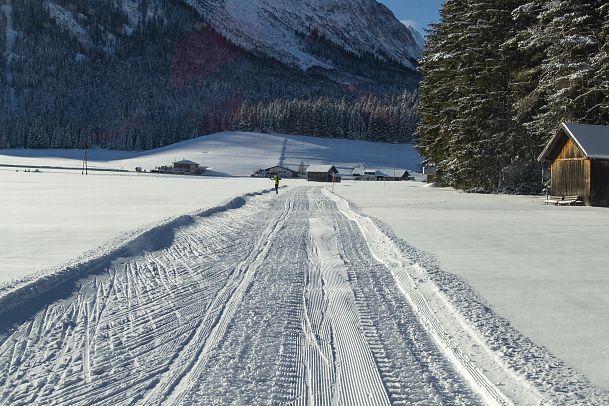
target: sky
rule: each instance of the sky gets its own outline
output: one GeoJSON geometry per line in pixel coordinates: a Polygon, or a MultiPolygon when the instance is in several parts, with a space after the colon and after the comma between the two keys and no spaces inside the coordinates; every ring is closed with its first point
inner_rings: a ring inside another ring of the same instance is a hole
{"type": "Polygon", "coordinates": [[[444,0],[378,0],[392,10],[395,15],[399,20],[407,22],[423,33],[424,29],[428,24],[439,21],[439,10],[444,0]]]}

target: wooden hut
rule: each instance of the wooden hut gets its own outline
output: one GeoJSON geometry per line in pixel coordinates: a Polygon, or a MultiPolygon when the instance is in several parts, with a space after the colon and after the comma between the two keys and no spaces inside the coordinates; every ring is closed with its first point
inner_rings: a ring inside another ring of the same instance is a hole
{"type": "Polygon", "coordinates": [[[332,165],[310,165],[306,172],[306,177],[307,181],[326,182],[340,182],[341,178],[338,174],[338,170],[332,165]]]}
{"type": "Polygon", "coordinates": [[[298,176],[298,172],[282,166],[272,166],[274,167],[267,168],[264,170],[268,177],[273,177],[274,175],[278,175],[282,178],[294,178],[298,176]]]}
{"type": "Polygon", "coordinates": [[[197,163],[189,160],[182,160],[180,161],[174,162],[172,166],[163,166],[157,167],[149,172],[153,173],[175,174],[186,175],[202,175],[208,168],[197,163]]]}
{"type": "Polygon", "coordinates": [[[386,175],[385,180],[388,181],[402,181],[409,180],[411,177],[409,172],[405,170],[395,170],[392,172],[388,170],[389,174],[386,175]]]}
{"type": "Polygon", "coordinates": [[[539,162],[547,162],[551,164],[551,184],[550,193],[553,197],[549,201],[555,200],[557,204],[582,202],[588,205],[609,207],[609,126],[586,125],[573,123],[562,123],[559,129],[538,158],[539,162]]]}
{"type": "Polygon", "coordinates": [[[185,160],[178,161],[173,163],[173,173],[182,174],[198,175],[203,173],[206,168],[202,167],[197,163],[189,160],[185,160]]]}
{"type": "Polygon", "coordinates": [[[386,179],[387,175],[381,171],[380,170],[370,169],[365,169],[359,180],[372,181],[381,181],[386,179]]]}

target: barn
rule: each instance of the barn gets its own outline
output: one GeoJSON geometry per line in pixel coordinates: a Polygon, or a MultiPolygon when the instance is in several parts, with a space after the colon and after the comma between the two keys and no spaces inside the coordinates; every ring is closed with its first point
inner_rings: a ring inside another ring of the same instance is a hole
{"type": "Polygon", "coordinates": [[[295,178],[298,176],[298,172],[282,166],[272,166],[274,167],[266,168],[265,171],[267,175],[268,176],[273,177],[274,175],[278,175],[282,178],[295,178]]]}
{"type": "Polygon", "coordinates": [[[173,163],[173,173],[186,174],[202,174],[206,168],[201,167],[198,163],[188,160],[182,160],[173,163]]]}
{"type": "Polygon", "coordinates": [[[565,202],[576,202],[581,201],[587,205],[609,207],[609,126],[588,125],[564,122],[538,158],[540,162],[550,163],[551,167],[551,183],[550,194],[554,197],[548,201],[556,200],[558,204],[565,202]]]}
{"type": "Polygon", "coordinates": [[[306,172],[307,181],[326,182],[340,182],[341,178],[338,174],[338,170],[332,165],[310,165],[306,172]]]}
{"type": "Polygon", "coordinates": [[[394,170],[393,172],[389,171],[391,173],[387,175],[386,174],[385,180],[388,181],[403,181],[411,179],[410,174],[408,171],[404,170],[394,170]]]}

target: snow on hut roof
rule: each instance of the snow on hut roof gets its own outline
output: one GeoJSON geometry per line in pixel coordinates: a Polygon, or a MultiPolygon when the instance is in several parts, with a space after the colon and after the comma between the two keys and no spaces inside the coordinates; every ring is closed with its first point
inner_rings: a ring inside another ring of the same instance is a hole
{"type": "Polygon", "coordinates": [[[297,172],[293,170],[284,166],[283,166],[275,165],[277,166],[273,166],[269,168],[264,169],[267,171],[274,169],[282,169],[293,172],[297,172]]]}
{"type": "Polygon", "coordinates": [[[336,173],[338,172],[334,166],[332,165],[312,165],[308,167],[307,172],[323,173],[327,173],[332,172],[336,173]]]}
{"type": "Polygon", "coordinates": [[[538,158],[539,161],[545,160],[554,149],[559,141],[563,133],[570,137],[582,151],[588,159],[609,159],[609,126],[591,125],[572,123],[562,123],[560,128],[551,140],[538,158]]]}
{"type": "MultiPolygon", "coordinates": [[[[394,171],[395,174],[391,176],[402,178],[410,175],[409,171],[400,169],[394,171]]],[[[390,172],[391,174],[391,171],[387,171],[390,172]]]]}
{"type": "Polygon", "coordinates": [[[192,164],[199,165],[199,164],[190,160],[189,160],[183,159],[185,160],[178,161],[173,163],[177,164],[192,165],[192,164]]]}

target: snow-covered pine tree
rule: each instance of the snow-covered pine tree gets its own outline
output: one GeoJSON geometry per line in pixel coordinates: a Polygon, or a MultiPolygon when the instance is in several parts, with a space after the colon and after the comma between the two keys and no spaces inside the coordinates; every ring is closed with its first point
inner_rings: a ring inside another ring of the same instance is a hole
{"type": "Polygon", "coordinates": [[[499,190],[503,178],[503,169],[509,165],[513,131],[513,125],[508,101],[509,93],[508,89],[514,61],[502,48],[512,26],[511,11],[518,5],[518,0],[497,2],[488,0],[471,0],[458,2],[447,1],[442,11],[442,21],[432,33],[428,42],[428,50],[422,64],[425,78],[421,88],[419,143],[421,152],[436,163],[439,181],[465,190],[488,191],[499,190]]]}
{"type": "Polygon", "coordinates": [[[590,110],[590,114],[598,119],[598,124],[609,124],[609,3],[605,2],[600,2],[598,9],[598,13],[600,24],[600,34],[599,32],[600,49],[597,55],[593,58],[594,70],[596,73],[594,93],[596,105],[590,110]]]}
{"type": "Polygon", "coordinates": [[[451,103],[463,95],[454,84],[453,80],[455,75],[459,73],[460,63],[458,56],[461,51],[461,46],[459,42],[460,33],[467,29],[467,23],[461,19],[468,7],[467,2],[458,0],[446,0],[440,11],[441,19],[440,23],[432,25],[428,35],[425,53],[421,61],[420,68],[423,78],[420,85],[419,122],[416,135],[417,139],[417,146],[422,155],[436,163],[438,168],[436,178],[439,183],[448,184],[453,184],[452,159],[448,150],[448,143],[452,136],[448,127],[455,117],[455,113],[451,103]]]}
{"type": "Polygon", "coordinates": [[[598,120],[590,115],[590,110],[595,104],[595,95],[590,90],[594,88],[595,74],[592,60],[599,50],[598,34],[600,30],[600,20],[597,13],[597,0],[554,0],[543,3],[537,22],[539,26],[536,30],[539,34],[540,46],[544,48],[544,58],[541,62],[539,80],[533,92],[534,99],[542,100],[540,107],[527,126],[532,136],[540,142],[540,149],[554,133],[561,121],[573,121],[593,123],[598,120]]]}

